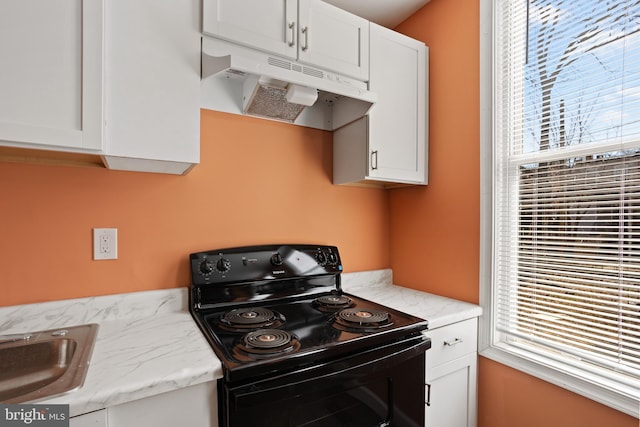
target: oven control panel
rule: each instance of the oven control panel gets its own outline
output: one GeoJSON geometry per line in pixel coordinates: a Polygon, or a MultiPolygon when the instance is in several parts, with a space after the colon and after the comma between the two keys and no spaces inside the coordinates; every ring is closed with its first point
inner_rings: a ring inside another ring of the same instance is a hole
{"type": "Polygon", "coordinates": [[[283,279],[342,273],[342,266],[338,250],[336,246],[311,245],[264,245],[256,246],[220,249],[190,254],[192,285],[223,284],[276,279],[283,279]]]}

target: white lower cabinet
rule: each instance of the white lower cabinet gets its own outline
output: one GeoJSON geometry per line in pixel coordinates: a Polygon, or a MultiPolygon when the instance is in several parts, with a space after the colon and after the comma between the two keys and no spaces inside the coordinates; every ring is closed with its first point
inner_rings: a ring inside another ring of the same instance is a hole
{"type": "Polygon", "coordinates": [[[174,427],[178,426],[201,427],[218,427],[217,389],[215,382],[208,382],[141,399],[71,418],[69,427],[174,427]]]}
{"type": "Polygon", "coordinates": [[[475,427],[477,423],[477,317],[467,320],[427,331],[425,335],[432,339],[432,348],[426,352],[425,417],[425,427],[475,427]]]}
{"type": "Polygon", "coordinates": [[[70,427],[107,427],[107,409],[103,409],[96,411],[92,412],[73,417],[70,418],[70,427]]]}

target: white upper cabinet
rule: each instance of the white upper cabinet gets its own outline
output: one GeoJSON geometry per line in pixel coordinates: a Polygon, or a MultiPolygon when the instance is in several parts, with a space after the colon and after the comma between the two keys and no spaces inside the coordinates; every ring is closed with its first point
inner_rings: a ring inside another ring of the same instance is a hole
{"type": "Polygon", "coordinates": [[[28,148],[90,152],[102,150],[102,97],[103,57],[102,42],[103,20],[103,2],[99,0],[1,0],[0,5],[0,55],[2,62],[0,69],[0,145],[28,148]]]}
{"type": "Polygon", "coordinates": [[[106,21],[105,41],[106,65],[105,96],[106,101],[105,150],[104,162],[112,169],[182,174],[199,162],[200,136],[200,63],[199,0],[108,0],[105,5],[106,21]]]}
{"type": "Polygon", "coordinates": [[[370,111],[370,126],[369,143],[371,163],[369,172],[371,178],[377,179],[426,184],[426,93],[426,47],[423,43],[375,24],[371,24],[371,69],[370,90],[378,94],[378,101],[370,111]]]}
{"type": "Polygon", "coordinates": [[[340,9],[334,6],[319,0],[299,0],[298,23],[298,57],[300,61],[308,64],[321,66],[365,81],[369,79],[369,21],[340,9]]]}
{"type": "Polygon", "coordinates": [[[334,183],[385,186],[400,184],[427,184],[428,147],[427,136],[427,90],[427,73],[428,51],[425,45],[421,42],[375,24],[370,23],[370,72],[369,89],[378,95],[377,101],[365,117],[334,131],[334,183]]]}
{"type": "Polygon", "coordinates": [[[319,0],[203,0],[203,30],[204,34],[228,40],[254,48],[336,72],[365,81],[368,80],[369,66],[369,21],[319,0]]]}
{"type": "Polygon", "coordinates": [[[297,0],[204,0],[202,21],[204,34],[225,39],[290,58],[295,60],[297,56],[297,39],[298,35],[297,16],[297,0]]]}
{"type": "Polygon", "coordinates": [[[1,0],[0,5],[0,54],[3,60],[0,70],[0,146],[96,154],[110,169],[181,174],[199,162],[200,72],[201,35],[199,28],[199,0],[69,0],[1,0]]]}

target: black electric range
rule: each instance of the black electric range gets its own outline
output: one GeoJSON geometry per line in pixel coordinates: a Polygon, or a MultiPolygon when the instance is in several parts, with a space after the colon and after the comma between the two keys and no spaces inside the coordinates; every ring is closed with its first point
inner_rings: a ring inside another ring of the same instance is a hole
{"type": "Polygon", "coordinates": [[[424,353],[431,345],[422,333],[428,326],[427,321],[344,292],[341,288],[342,263],[337,247],[320,245],[263,245],[247,247],[219,249],[191,254],[192,285],[190,295],[190,311],[222,363],[224,376],[219,385],[221,425],[261,425],[249,415],[254,409],[284,417],[282,425],[331,426],[335,425],[376,426],[395,420],[393,425],[422,425],[424,414],[424,353]],[[281,399],[293,405],[293,409],[284,411],[264,407],[265,402],[276,403],[281,399]],[[391,390],[397,385],[412,391],[391,390]],[[415,372],[402,372],[409,368],[409,362],[415,372]],[[302,404],[310,408],[299,413],[302,404]],[[357,395],[364,396],[347,405],[357,395]],[[377,403],[367,402],[373,395],[377,403]],[[397,398],[405,394],[404,403],[397,398]],[[367,385],[370,378],[376,386],[367,385]],[[291,394],[297,388],[305,391],[291,394]],[[406,398],[414,393],[418,398],[406,398]]]}

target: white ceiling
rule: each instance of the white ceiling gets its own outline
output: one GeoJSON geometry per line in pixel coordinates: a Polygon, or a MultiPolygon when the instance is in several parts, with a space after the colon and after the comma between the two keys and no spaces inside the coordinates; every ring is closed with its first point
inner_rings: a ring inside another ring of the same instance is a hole
{"type": "Polygon", "coordinates": [[[426,4],[430,0],[323,0],[326,2],[334,5],[342,9],[386,27],[393,28],[426,4]]]}

